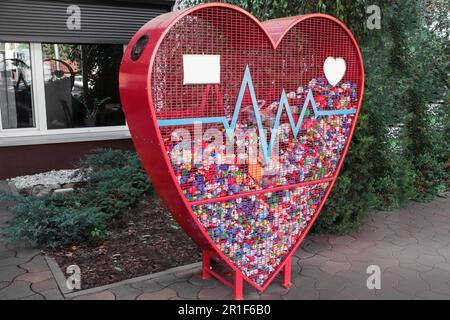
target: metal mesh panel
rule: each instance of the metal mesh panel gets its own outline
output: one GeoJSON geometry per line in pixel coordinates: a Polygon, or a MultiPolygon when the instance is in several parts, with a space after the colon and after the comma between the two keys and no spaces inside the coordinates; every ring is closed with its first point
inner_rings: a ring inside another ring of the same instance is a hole
{"type": "MultiPolygon", "coordinates": [[[[215,7],[197,10],[177,22],[165,36],[157,53],[152,76],[152,95],[158,120],[223,117],[231,123],[247,65],[251,77],[263,127],[266,135],[266,140],[270,141],[282,92],[285,91],[292,113],[293,122],[297,123],[309,91],[311,90],[318,110],[333,110],[356,109],[358,97],[359,68],[357,52],[349,37],[337,23],[325,18],[309,19],[299,24],[286,35],[275,51],[266,35],[256,23],[239,12],[224,7],[215,7]],[[221,84],[201,85],[183,85],[183,54],[201,54],[220,55],[221,75],[221,84]],[[323,63],[328,56],[344,57],[347,67],[344,78],[333,88],[324,77],[323,63]]],[[[270,162],[265,164],[260,153],[257,158],[257,164],[245,159],[238,162],[238,146],[234,143],[234,160],[225,164],[214,163],[219,156],[226,157],[224,147],[196,164],[191,160],[200,155],[196,144],[204,147],[212,142],[212,138],[194,141],[195,133],[193,124],[160,127],[167,153],[171,156],[175,174],[187,199],[195,201],[239,194],[245,192],[333,177],[352,124],[355,114],[321,116],[316,114],[309,102],[296,137],[294,138],[287,113],[283,111],[279,129],[277,149],[270,154],[270,162]],[[193,139],[191,153],[177,153],[174,149],[181,141],[172,138],[173,131],[184,127],[193,139]]],[[[250,91],[247,86],[235,130],[258,129],[257,117],[252,107],[250,91]]],[[[201,134],[211,127],[223,131],[223,142],[227,139],[223,123],[202,123],[201,134]]],[[[244,144],[250,143],[247,137],[244,144]]]]}
{"type": "Polygon", "coordinates": [[[263,286],[265,282],[275,270],[302,234],[302,232],[308,225],[319,206],[329,184],[327,183],[317,185],[238,198],[228,201],[211,203],[192,207],[195,213],[208,234],[217,246],[242,272],[259,286],[263,286]]]}
{"type": "Polygon", "coordinates": [[[225,7],[206,7],[193,11],[176,22],[164,37],[156,54],[152,71],[152,99],[165,150],[171,160],[175,176],[195,215],[219,251],[223,254],[257,286],[263,287],[299,240],[321,206],[332,182],[354,122],[359,100],[361,75],[358,52],[350,37],[339,24],[325,17],[308,18],[294,26],[274,49],[270,39],[257,23],[239,11],[225,7]],[[183,55],[220,55],[220,84],[184,84],[183,55]],[[345,59],[346,71],[342,79],[333,87],[324,75],[324,62],[329,56],[345,59]],[[256,155],[252,158],[251,149],[256,146],[256,155]],[[213,130],[218,134],[207,134],[213,130]]]}

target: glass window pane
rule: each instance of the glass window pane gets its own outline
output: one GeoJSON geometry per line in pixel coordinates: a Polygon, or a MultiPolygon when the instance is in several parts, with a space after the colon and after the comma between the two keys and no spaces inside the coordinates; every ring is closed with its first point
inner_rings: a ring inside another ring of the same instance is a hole
{"type": "Polygon", "coordinates": [[[90,45],[68,44],[43,44],[44,75],[47,122],[49,129],[125,125],[125,119],[120,102],[119,89],[119,68],[123,53],[123,45],[90,45]]]}
{"type": "Polygon", "coordinates": [[[2,126],[5,129],[26,128],[35,127],[35,124],[32,99],[32,82],[30,52],[30,45],[27,43],[4,43],[0,42],[0,106],[2,126]]]}

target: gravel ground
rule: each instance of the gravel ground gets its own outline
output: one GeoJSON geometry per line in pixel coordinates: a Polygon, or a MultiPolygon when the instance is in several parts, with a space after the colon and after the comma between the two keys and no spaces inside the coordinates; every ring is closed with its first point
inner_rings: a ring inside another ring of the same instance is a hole
{"type": "Polygon", "coordinates": [[[50,186],[51,185],[61,185],[71,183],[76,183],[81,181],[81,177],[76,174],[79,169],[71,169],[69,170],[53,170],[51,171],[33,175],[29,175],[16,177],[9,180],[14,183],[17,189],[26,189],[31,188],[38,185],[50,186]]]}

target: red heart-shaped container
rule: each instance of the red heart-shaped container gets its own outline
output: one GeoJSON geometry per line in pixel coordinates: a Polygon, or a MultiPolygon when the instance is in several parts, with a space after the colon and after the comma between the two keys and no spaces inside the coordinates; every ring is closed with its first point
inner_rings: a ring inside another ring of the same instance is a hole
{"type": "Polygon", "coordinates": [[[212,3],[162,15],[150,21],[137,32],[128,45],[121,67],[120,90],[128,125],[137,150],[156,190],[176,220],[205,253],[204,272],[209,273],[209,256],[216,256],[233,270],[239,279],[244,279],[259,290],[264,290],[285,265],[306,235],[324,204],[340,170],[354,130],[363,95],[364,75],[361,53],[352,34],[339,20],[321,13],[266,21],[262,23],[244,10],[228,4],[212,3]],[[247,151],[252,143],[261,151],[254,162],[236,150],[247,151]],[[231,137],[237,139],[230,149],[212,144],[231,137]],[[238,134],[252,129],[256,136],[238,139],[238,134]],[[328,82],[325,73],[333,75],[334,87],[328,82]],[[185,151],[180,151],[180,138],[184,143],[185,151]],[[333,70],[333,63],[339,64],[339,70],[333,70]]]}

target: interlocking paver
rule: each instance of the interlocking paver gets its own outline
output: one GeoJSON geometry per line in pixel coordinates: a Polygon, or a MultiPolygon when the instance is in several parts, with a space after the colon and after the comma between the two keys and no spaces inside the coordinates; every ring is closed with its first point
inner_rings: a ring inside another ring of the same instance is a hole
{"type": "Polygon", "coordinates": [[[136,300],[163,300],[177,297],[177,294],[175,290],[168,288],[166,288],[159,291],[157,291],[150,293],[144,293],[138,296],[136,300]]]}
{"type": "Polygon", "coordinates": [[[291,289],[283,288],[285,287],[281,286],[281,282],[276,280],[268,286],[264,292],[265,293],[280,296],[287,294],[290,290],[291,289]]]}
{"type": "Polygon", "coordinates": [[[109,289],[115,296],[117,300],[133,300],[137,298],[142,292],[141,290],[134,288],[129,285],[123,285],[121,286],[120,286],[109,289]]]}
{"type": "Polygon", "coordinates": [[[333,245],[339,244],[342,245],[347,245],[356,240],[355,238],[349,235],[344,235],[342,236],[334,236],[329,238],[329,243],[333,245]]]}
{"type": "Polygon", "coordinates": [[[315,254],[315,255],[305,259],[300,259],[300,264],[303,265],[308,265],[306,264],[319,266],[321,265],[325,262],[331,260],[332,258],[324,256],[323,256],[320,254],[315,254]]]}
{"type": "Polygon", "coordinates": [[[433,269],[433,266],[428,266],[420,263],[416,261],[411,262],[409,261],[404,261],[400,260],[398,265],[405,268],[412,269],[419,272],[423,272],[428,271],[433,269]]]}
{"type": "Polygon", "coordinates": [[[445,270],[450,273],[450,263],[444,262],[440,262],[435,264],[436,269],[440,269],[445,270]]]}
{"type": "Polygon", "coordinates": [[[192,299],[196,299],[198,296],[199,291],[200,292],[201,288],[192,284],[187,281],[183,281],[183,282],[176,283],[169,286],[168,288],[170,288],[177,292],[178,296],[182,298],[192,299]]]}
{"type": "Polygon", "coordinates": [[[32,261],[29,261],[20,265],[21,267],[31,273],[35,273],[47,271],[49,270],[48,267],[47,263],[44,258],[44,257],[40,255],[37,255],[30,260],[32,261]]]}
{"type": "Polygon", "coordinates": [[[248,300],[261,300],[261,293],[254,290],[253,290],[249,292],[244,292],[245,299],[248,300]]]}
{"type": "MultiPolygon", "coordinates": [[[[244,288],[244,298],[249,299],[398,299],[450,299],[450,198],[446,197],[426,204],[414,203],[408,207],[392,212],[373,212],[359,230],[345,236],[323,235],[309,235],[292,257],[292,287],[288,289],[281,287],[279,276],[262,294],[247,284],[244,288]],[[367,288],[367,268],[371,265],[378,265],[381,270],[381,290],[367,288]]],[[[213,277],[203,281],[200,276],[200,267],[196,266],[191,269],[176,271],[148,280],[114,286],[107,290],[78,296],[73,299],[178,299],[232,299],[232,291],[213,277]]],[[[39,250],[19,245],[6,244],[5,239],[0,236],[0,299],[64,299],[39,250]]],[[[4,205],[0,205],[0,221],[7,221],[4,205]]]]}
{"type": "MultiPolygon", "coordinates": [[[[317,257],[321,257],[328,258],[328,261],[331,261],[344,263],[347,262],[346,255],[342,253],[337,252],[331,249],[329,250],[324,250],[317,254],[317,257]]],[[[326,263],[327,261],[326,262],[323,263],[326,263]]]]}
{"type": "Polygon", "coordinates": [[[333,276],[321,270],[319,265],[311,264],[306,264],[302,266],[300,277],[303,275],[309,276],[309,277],[317,279],[326,279],[333,276]]]}
{"type": "Polygon", "coordinates": [[[214,288],[220,285],[222,284],[217,280],[215,278],[211,277],[205,280],[201,279],[200,275],[198,274],[194,274],[193,276],[189,278],[189,282],[194,285],[199,287],[206,288],[214,288]]]}
{"type": "Polygon", "coordinates": [[[278,300],[282,299],[282,296],[281,295],[266,293],[268,292],[264,292],[262,293],[261,294],[261,300],[278,300]]]}
{"type": "Polygon", "coordinates": [[[163,286],[153,280],[144,280],[146,281],[142,281],[130,284],[131,287],[142,291],[142,292],[146,292],[150,293],[153,292],[158,291],[164,288],[163,286]]]}
{"type": "Polygon", "coordinates": [[[199,291],[198,297],[201,299],[207,299],[207,300],[211,299],[215,300],[216,299],[221,299],[230,298],[231,296],[231,290],[228,288],[224,286],[217,286],[219,287],[211,288],[204,288],[199,291]]]}
{"type": "Polygon", "coordinates": [[[74,300],[115,300],[115,295],[111,292],[106,290],[106,291],[101,292],[92,294],[84,295],[75,297],[74,300]]]}
{"type": "Polygon", "coordinates": [[[414,294],[409,294],[402,292],[399,291],[393,288],[387,287],[389,288],[383,288],[382,286],[381,290],[377,290],[375,291],[375,295],[380,298],[388,300],[410,300],[414,298],[414,294]]]}
{"type": "Polygon", "coordinates": [[[385,269],[388,271],[399,276],[404,279],[415,279],[417,276],[418,278],[418,273],[416,270],[405,267],[397,266],[392,266],[385,269]]]}
{"type": "Polygon", "coordinates": [[[417,278],[411,279],[412,278],[404,279],[400,279],[397,286],[393,287],[398,291],[404,294],[413,295],[411,296],[417,295],[421,293],[431,291],[429,284],[418,276],[417,278]]]}
{"type": "Polygon", "coordinates": [[[351,282],[346,278],[335,275],[329,278],[325,279],[321,279],[316,282],[315,287],[321,292],[325,290],[334,291],[338,292],[342,291],[345,287],[346,286],[351,284],[351,282]]]}
{"type": "Polygon", "coordinates": [[[395,258],[388,258],[376,256],[369,254],[365,254],[366,260],[361,264],[367,268],[370,265],[375,265],[379,266],[382,271],[391,267],[398,266],[399,264],[399,260],[395,258]]]}
{"type": "Polygon", "coordinates": [[[416,295],[417,297],[428,300],[449,300],[449,296],[448,295],[444,295],[432,292],[433,291],[425,291],[427,292],[423,292],[416,295]]]}
{"type": "Polygon", "coordinates": [[[152,280],[164,287],[165,287],[178,282],[183,281],[183,280],[177,277],[173,274],[167,274],[163,276],[152,280]]]}
{"type": "Polygon", "coordinates": [[[35,294],[30,288],[30,284],[29,282],[21,281],[14,281],[9,285],[1,290],[0,291],[0,300],[4,300],[17,299],[29,296],[35,294]]]}
{"type": "Polygon", "coordinates": [[[361,242],[365,245],[361,248],[354,245],[353,243],[345,244],[339,244],[333,245],[331,249],[320,253],[322,255],[326,252],[331,251],[335,253],[336,254],[346,255],[351,254],[356,254],[360,253],[362,249],[364,249],[368,247],[374,246],[374,243],[365,242],[361,242]]]}
{"type": "Polygon", "coordinates": [[[366,279],[362,280],[364,281],[356,281],[359,283],[355,284],[353,282],[350,284],[345,286],[340,292],[341,295],[345,297],[345,299],[351,300],[368,299],[372,299],[377,298],[375,295],[376,290],[369,290],[366,285],[366,279]]]}
{"type": "Polygon", "coordinates": [[[0,290],[10,285],[10,282],[6,281],[0,281],[0,290]]]}
{"type": "Polygon", "coordinates": [[[1,261],[13,258],[15,258],[16,253],[14,251],[5,249],[7,250],[0,251],[0,265],[4,264],[1,261]]]}
{"type": "Polygon", "coordinates": [[[31,287],[33,291],[38,292],[44,291],[52,289],[57,289],[57,285],[54,279],[52,278],[48,278],[50,279],[43,280],[38,282],[32,283],[31,287]]]}
{"type": "Polygon", "coordinates": [[[190,277],[201,272],[201,268],[199,266],[198,268],[194,268],[186,270],[179,271],[174,273],[173,275],[178,278],[183,278],[190,277]]]}
{"type": "MultiPolygon", "coordinates": [[[[306,259],[313,256],[315,254],[310,252],[309,252],[305,250],[300,246],[297,250],[293,255],[294,256],[298,257],[300,259],[306,259]]],[[[306,241],[307,240],[306,238],[302,244],[303,245],[306,241]]]]}
{"type": "Polygon", "coordinates": [[[12,281],[18,276],[22,274],[26,273],[26,270],[21,269],[18,267],[14,265],[9,265],[11,266],[5,266],[0,268],[0,281],[5,281],[9,282],[12,281]]]}
{"type": "Polygon", "coordinates": [[[307,244],[302,246],[305,251],[315,254],[325,250],[331,249],[331,245],[330,244],[315,242],[311,242],[307,244]]]}
{"type": "Polygon", "coordinates": [[[448,282],[450,278],[450,273],[446,270],[441,269],[436,267],[429,271],[420,273],[420,277],[426,281],[430,286],[430,291],[437,294],[445,295],[450,296],[450,285],[448,282]]]}
{"type": "Polygon", "coordinates": [[[46,300],[63,300],[64,298],[59,290],[60,289],[49,289],[51,290],[46,290],[39,292],[42,296],[44,296],[46,300]]]}
{"type": "Polygon", "coordinates": [[[337,272],[336,275],[346,278],[352,282],[356,284],[360,284],[365,283],[365,282],[367,278],[367,267],[362,270],[358,272],[350,269],[346,270],[342,270],[337,272]]]}
{"type": "Polygon", "coordinates": [[[16,255],[12,255],[11,257],[0,259],[0,268],[8,266],[17,266],[21,264],[26,262],[26,260],[22,258],[18,258],[14,256],[16,255]]]}
{"type": "Polygon", "coordinates": [[[21,298],[16,299],[18,300],[45,300],[45,297],[39,294],[32,294],[32,295],[21,298]]]}
{"type": "Polygon", "coordinates": [[[351,264],[347,261],[347,262],[325,261],[320,267],[321,269],[327,273],[334,275],[339,272],[341,271],[348,270],[351,268],[351,264]]]}
{"type": "Polygon", "coordinates": [[[27,281],[31,283],[35,283],[50,279],[54,278],[51,272],[52,271],[46,270],[48,271],[36,272],[30,272],[24,273],[21,275],[17,277],[17,280],[27,281]]]}
{"type": "Polygon", "coordinates": [[[40,251],[36,249],[29,248],[17,247],[13,246],[14,250],[16,250],[18,259],[19,258],[22,258],[28,260],[32,259],[34,257],[40,253],[40,251]]]}
{"type": "Polygon", "coordinates": [[[325,289],[323,290],[319,290],[319,299],[326,300],[344,300],[348,298],[340,292],[335,290],[329,290],[325,289]]]}
{"type": "Polygon", "coordinates": [[[444,257],[438,255],[420,254],[415,260],[416,264],[418,264],[432,267],[438,264],[443,263],[446,261],[444,257]]]}
{"type": "Polygon", "coordinates": [[[300,290],[291,290],[286,294],[282,296],[283,301],[284,300],[315,300],[319,299],[319,290],[318,290],[313,287],[306,287],[308,288],[303,288],[300,290]]]}

